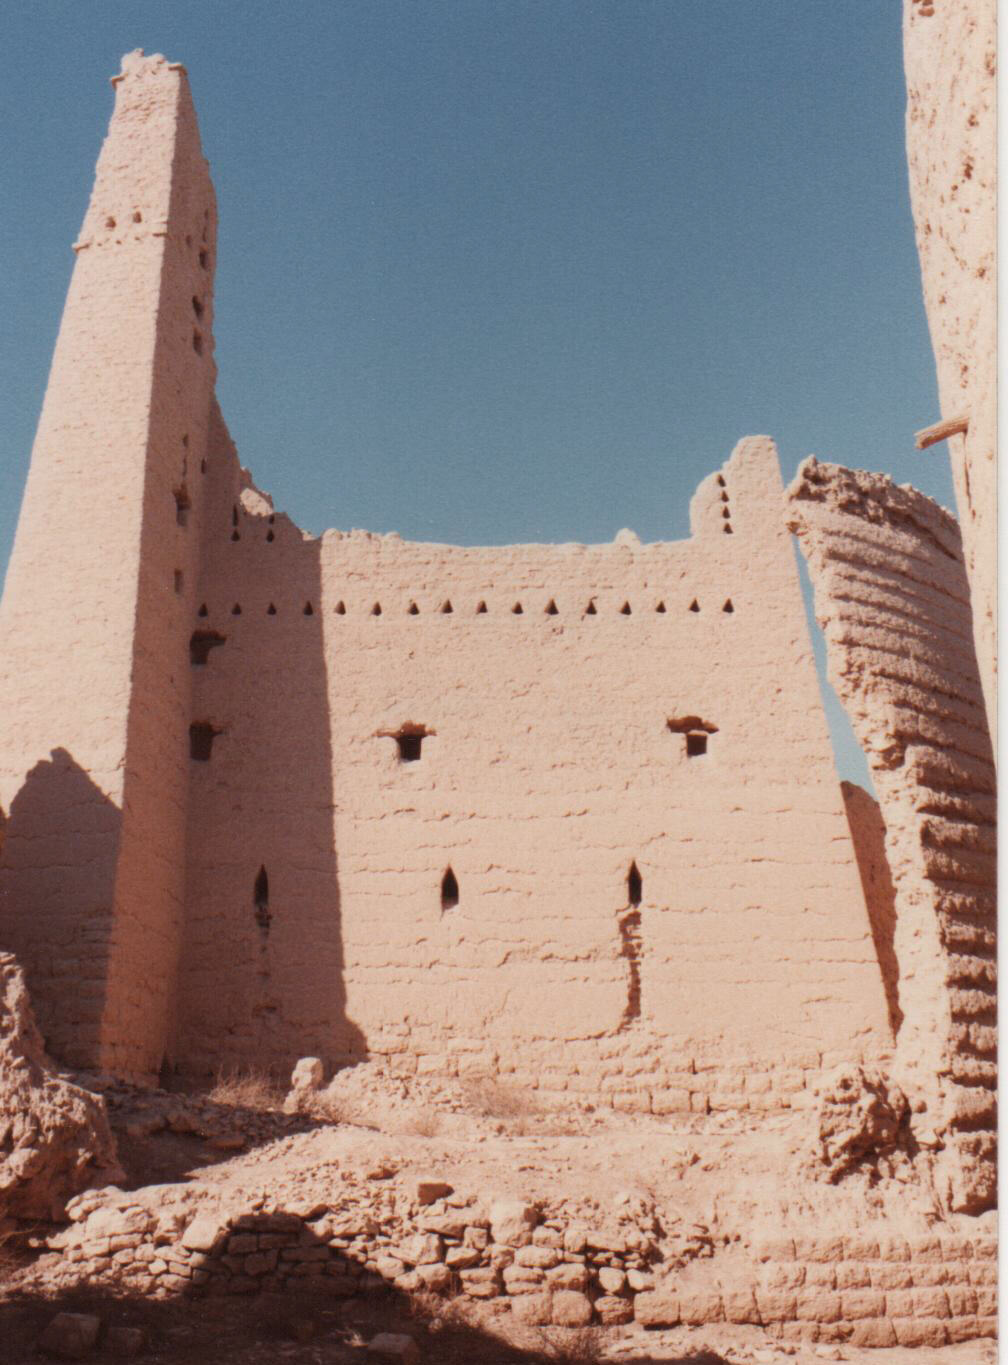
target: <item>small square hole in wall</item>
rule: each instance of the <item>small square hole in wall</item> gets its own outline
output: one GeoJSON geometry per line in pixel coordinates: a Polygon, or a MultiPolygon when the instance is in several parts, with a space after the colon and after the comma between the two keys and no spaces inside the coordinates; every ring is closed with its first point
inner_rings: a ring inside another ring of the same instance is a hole
{"type": "Polygon", "coordinates": [[[213,741],[220,732],[208,722],[194,722],[190,727],[190,756],[192,760],[206,762],[210,760],[212,752],[213,741]]]}
{"type": "Polygon", "coordinates": [[[404,733],[396,736],[400,761],[405,762],[417,762],[421,757],[423,735],[419,733],[404,733]]]}
{"type": "Polygon", "coordinates": [[[717,733],[718,727],[696,714],[670,718],[667,722],[667,727],[670,732],[684,736],[686,758],[692,758],[704,755],[708,752],[708,741],[711,734],[717,733]]]}

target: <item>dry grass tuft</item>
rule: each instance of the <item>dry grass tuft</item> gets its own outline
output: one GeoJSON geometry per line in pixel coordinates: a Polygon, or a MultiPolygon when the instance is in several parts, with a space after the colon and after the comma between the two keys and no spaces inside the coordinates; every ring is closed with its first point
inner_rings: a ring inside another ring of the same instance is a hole
{"type": "Polygon", "coordinates": [[[524,1136],[541,1130],[545,1117],[543,1107],[538,1097],[529,1089],[488,1076],[468,1078],[462,1084],[463,1097],[466,1104],[474,1113],[501,1121],[511,1135],[524,1136]]]}
{"type": "Polygon", "coordinates": [[[281,1110],[285,1094],[275,1079],[265,1070],[253,1068],[222,1068],[218,1072],[214,1085],[208,1093],[208,1098],[216,1103],[233,1107],[267,1112],[281,1110]]]}
{"type": "Polygon", "coordinates": [[[442,1124],[442,1117],[434,1108],[417,1108],[406,1115],[399,1126],[399,1130],[402,1134],[424,1137],[435,1137],[441,1132],[442,1124]]]}

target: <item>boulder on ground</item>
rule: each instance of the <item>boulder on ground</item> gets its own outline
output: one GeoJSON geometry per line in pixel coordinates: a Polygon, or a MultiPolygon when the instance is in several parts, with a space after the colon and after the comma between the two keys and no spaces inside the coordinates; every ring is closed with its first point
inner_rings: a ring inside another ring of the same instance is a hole
{"type": "Polygon", "coordinates": [[[122,1178],[104,1099],[72,1083],[57,1072],[47,1054],[33,1015],[22,969],[13,954],[0,952],[0,1215],[31,1219],[62,1219],[67,1199],[89,1186],[110,1184],[122,1178]]]}
{"type": "Polygon", "coordinates": [[[77,1359],[89,1352],[96,1343],[101,1324],[100,1318],[94,1315],[81,1313],[61,1312],[51,1319],[38,1341],[38,1347],[43,1353],[65,1359],[77,1359]]]}

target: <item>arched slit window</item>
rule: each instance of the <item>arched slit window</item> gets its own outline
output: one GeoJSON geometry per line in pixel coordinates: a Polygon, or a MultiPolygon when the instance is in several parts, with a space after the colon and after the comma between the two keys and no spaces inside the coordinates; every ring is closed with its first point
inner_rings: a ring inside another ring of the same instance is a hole
{"type": "Polygon", "coordinates": [[[441,906],[443,912],[456,908],[459,903],[459,886],[453,870],[449,867],[444,873],[441,884],[441,906]]]}

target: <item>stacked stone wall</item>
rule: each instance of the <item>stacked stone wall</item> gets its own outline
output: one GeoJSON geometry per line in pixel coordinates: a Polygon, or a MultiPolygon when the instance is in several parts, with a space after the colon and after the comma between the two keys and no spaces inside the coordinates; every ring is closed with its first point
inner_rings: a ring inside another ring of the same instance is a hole
{"type": "Polygon", "coordinates": [[[207,1202],[183,1208],[151,1208],[126,1196],[83,1195],[68,1206],[74,1223],[48,1243],[73,1277],[124,1285],[156,1295],[311,1291],[337,1301],[388,1293],[458,1296],[496,1305],[524,1324],[566,1326],[640,1324],[653,1328],[726,1322],[761,1325],[783,1340],[876,1347],[945,1345],[996,1334],[996,1241],[988,1232],[956,1230],[907,1238],[870,1225],[850,1235],[786,1236],[740,1245],[698,1223],[667,1230],[653,1217],[623,1210],[593,1224],[561,1201],[547,1207],[510,1199],[485,1204],[438,1181],[418,1182],[416,1196],[374,1184],[295,1209],[277,1209],[263,1203],[240,1212],[207,1202]]]}

